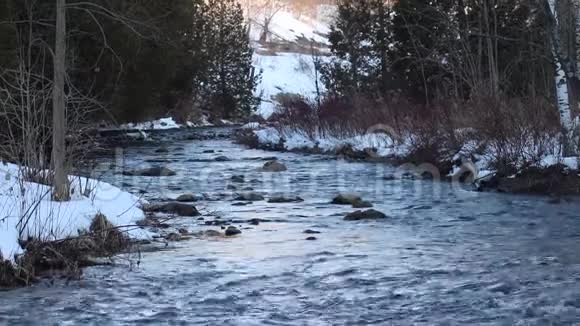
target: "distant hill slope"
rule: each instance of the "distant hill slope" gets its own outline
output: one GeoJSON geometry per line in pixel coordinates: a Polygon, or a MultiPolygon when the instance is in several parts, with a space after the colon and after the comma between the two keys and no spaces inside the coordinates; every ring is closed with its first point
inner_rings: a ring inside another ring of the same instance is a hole
{"type": "Polygon", "coordinates": [[[329,25],[316,19],[303,16],[299,18],[291,12],[286,10],[282,10],[273,17],[269,27],[269,33],[267,42],[259,42],[262,31],[261,18],[258,16],[251,20],[250,36],[256,50],[254,57],[254,63],[258,71],[262,72],[262,78],[256,93],[261,96],[262,100],[258,113],[267,118],[275,111],[277,104],[276,95],[282,93],[290,93],[299,94],[308,99],[314,100],[316,96],[316,73],[314,67],[314,58],[312,54],[313,50],[322,54],[319,58],[324,61],[328,60],[328,41],[329,25]]]}

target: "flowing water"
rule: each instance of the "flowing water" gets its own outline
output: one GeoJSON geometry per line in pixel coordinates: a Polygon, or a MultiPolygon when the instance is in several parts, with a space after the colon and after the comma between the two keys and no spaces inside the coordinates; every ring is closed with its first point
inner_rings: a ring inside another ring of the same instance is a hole
{"type": "MultiPolygon", "coordinates": [[[[576,201],[550,204],[545,198],[476,192],[446,183],[405,179],[387,181],[381,177],[396,172],[393,168],[379,164],[336,161],[324,156],[278,153],[249,150],[225,140],[170,141],[168,154],[156,154],[151,146],[126,149],[124,164],[129,167],[150,166],[164,161],[178,176],[158,178],[123,178],[112,172],[106,175],[105,180],[136,191],[145,190],[146,199],[169,197],[188,192],[205,193],[208,199],[196,204],[203,213],[235,220],[244,233],[233,238],[197,238],[172,244],[165,250],[143,254],[140,265],[131,268],[126,264],[86,269],[82,280],[67,283],[39,284],[33,287],[0,293],[0,324],[57,325],[79,324],[268,325],[580,325],[580,204],[576,201]],[[383,220],[358,222],[343,221],[343,216],[355,209],[328,204],[335,194],[345,191],[359,193],[391,218],[383,220]],[[303,203],[273,204],[262,201],[245,206],[232,206],[232,191],[227,188],[231,175],[245,175],[246,184],[240,187],[251,187],[269,197],[279,194],[301,196],[303,203]],[[266,158],[274,155],[288,167],[288,173],[265,173],[257,171],[266,158]],[[242,222],[254,218],[270,220],[254,227],[242,222]],[[320,231],[316,241],[306,241],[308,229],[320,231]],[[226,155],[231,161],[215,162],[214,157],[226,155]]],[[[192,231],[215,229],[194,218],[180,218],[174,222],[192,231]]]]}

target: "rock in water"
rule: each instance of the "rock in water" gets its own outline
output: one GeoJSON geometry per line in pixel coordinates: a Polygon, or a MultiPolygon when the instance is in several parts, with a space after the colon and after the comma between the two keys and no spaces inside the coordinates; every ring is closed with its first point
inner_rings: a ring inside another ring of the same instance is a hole
{"type": "Polygon", "coordinates": [[[267,172],[282,172],[287,171],[287,167],[283,164],[277,161],[268,161],[270,162],[266,162],[262,168],[262,171],[267,172]]]}
{"type": "Polygon", "coordinates": [[[143,209],[148,212],[152,212],[170,214],[175,214],[179,216],[192,217],[201,215],[194,206],[176,202],[174,203],[170,203],[154,205],[148,206],[143,209]]]}
{"type": "Polygon", "coordinates": [[[317,240],[317,238],[313,236],[311,237],[306,238],[307,241],[313,241],[317,240]]]}
{"type": "Polygon", "coordinates": [[[322,232],[313,230],[310,229],[305,230],[303,233],[308,234],[319,234],[322,232]]]}
{"type": "Polygon", "coordinates": [[[196,202],[198,199],[195,195],[191,194],[184,194],[177,197],[176,201],[179,202],[196,202]]]}
{"type": "Polygon", "coordinates": [[[288,198],[280,196],[281,197],[273,197],[268,200],[268,203],[297,203],[305,201],[301,198],[297,196],[296,197],[288,198]]]}
{"type": "Polygon", "coordinates": [[[243,233],[240,230],[233,226],[230,226],[226,229],[225,234],[227,236],[233,236],[243,233]]]}
{"type": "Polygon", "coordinates": [[[176,174],[177,173],[168,168],[164,167],[153,167],[151,168],[146,169],[131,171],[127,171],[123,173],[124,175],[131,176],[143,176],[154,177],[171,176],[175,176],[176,174]]]}
{"type": "Polygon", "coordinates": [[[247,193],[238,194],[238,195],[235,200],[240,201],[251,201],[249,202],[257,201],[261,201],[265,199],[261,194],[254,192],[245,192],[247,193]]]}
{"type": "Polygon", "coordinates": [[[340,194],[333,199],[332,204],[341,205],[353,205],[357,203],[362,202],[362,198],[359,196],[355,194],[343,193],[344,194],[340,194]]]}
{"type": "Polygon", "coordinates": [[[388,216],[383,213],[373,209],[368,209],[370,210],[362,211],[357,211],[350,213],[345,216],[344,220],[350,221],[369,220],[384,219],[388,216]]]}

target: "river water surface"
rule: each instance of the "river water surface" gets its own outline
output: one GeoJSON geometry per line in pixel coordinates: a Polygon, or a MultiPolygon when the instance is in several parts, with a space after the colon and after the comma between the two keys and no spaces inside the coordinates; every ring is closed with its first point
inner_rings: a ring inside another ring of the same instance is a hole
{"type": "MultiPolygon", "coordinates": [[[[580,204],[576,201],[552,205],[545,198],[475,192],[445,183],[410,180],[383,180],[382,176],[395,173],[394,168],[379,164],[336,161],[324,156],[266,152],[246,149],[227,140],[170,141],[168,154],[156,154],[151,146],[126,149],[124,164],[131,168],[155,165],[165,160],[178,176],[159,178],[122,178],[113,171],[106,174],[105,180],[133,191],[145,190],[145,199],[175,196],[184,193],[206,194],[206,199],[196,204],[207,220],[233,218],[244,233],[231,238],[197,238],[172,244],[166,250],[142,254],[140,266],[120,265],[87,269],[81,281],[50,284],[42,283],[30,288],[0,293],[0,325],[105,325],[109,324],[238,325],[580,325],[580,204]],[[358,193],[391,218],[378,221],[351,222],[342,219],[353,208],[328,204],[336,194],[345,191],[358,193]],[[262,201],[245,206],[232,206],[233,191],[228,189],[231,175],[244,175],[246,183],[237,188],[250,187],[268,197],[280,194],[303,197],[303,203],[273,204],[262,201]],[[256,171],[273,155],[288,166],[288,172],[273,174],[256,171]],[[316,241],[307,241],[306,229],[320,231],[316,241]],[[254,227],[242,222],[254,218],[270,220],[254,227]],[[218,155],[226,155],[231,161],[214,162],[218,155]]],[[[209,229],[220,230],[194,218],[180,218],[174,222],[194,232],[209,229]]]]}

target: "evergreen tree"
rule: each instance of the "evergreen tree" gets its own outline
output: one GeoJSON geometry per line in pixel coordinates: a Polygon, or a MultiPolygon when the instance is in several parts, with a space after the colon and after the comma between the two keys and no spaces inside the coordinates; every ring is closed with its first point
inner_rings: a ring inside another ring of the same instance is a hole
{"type": "Polygon", "coordinates": [[[243,11],[239,3],[234,0],[208,0],[205,16],[206,26],[204,30],[205,35],[203,43],[205,55],[208,57],[206,76],[203,82],[201,96],[206,99],[204,104],[205,108],[211,111],[214,116],[230,119],[240,119],[248,116],[256,109],[259,99],[253,95],[259,78],[254,72],[252,61],[253,54],[244,20],[243,11]]]}
{"type": "Polygon", "coordinates": [[[335,59],[323,69],[323,80],[328,90],[337,95],[344,95],[357,93],[378,94],[383,94],[393,86],[388,53],[392,37],[390,30],[392,21],[390,1],[380,0],[339,0],[338,5],[338,16],[335,22],[331,27],[331,31],[329,39],[335,59]]]}

